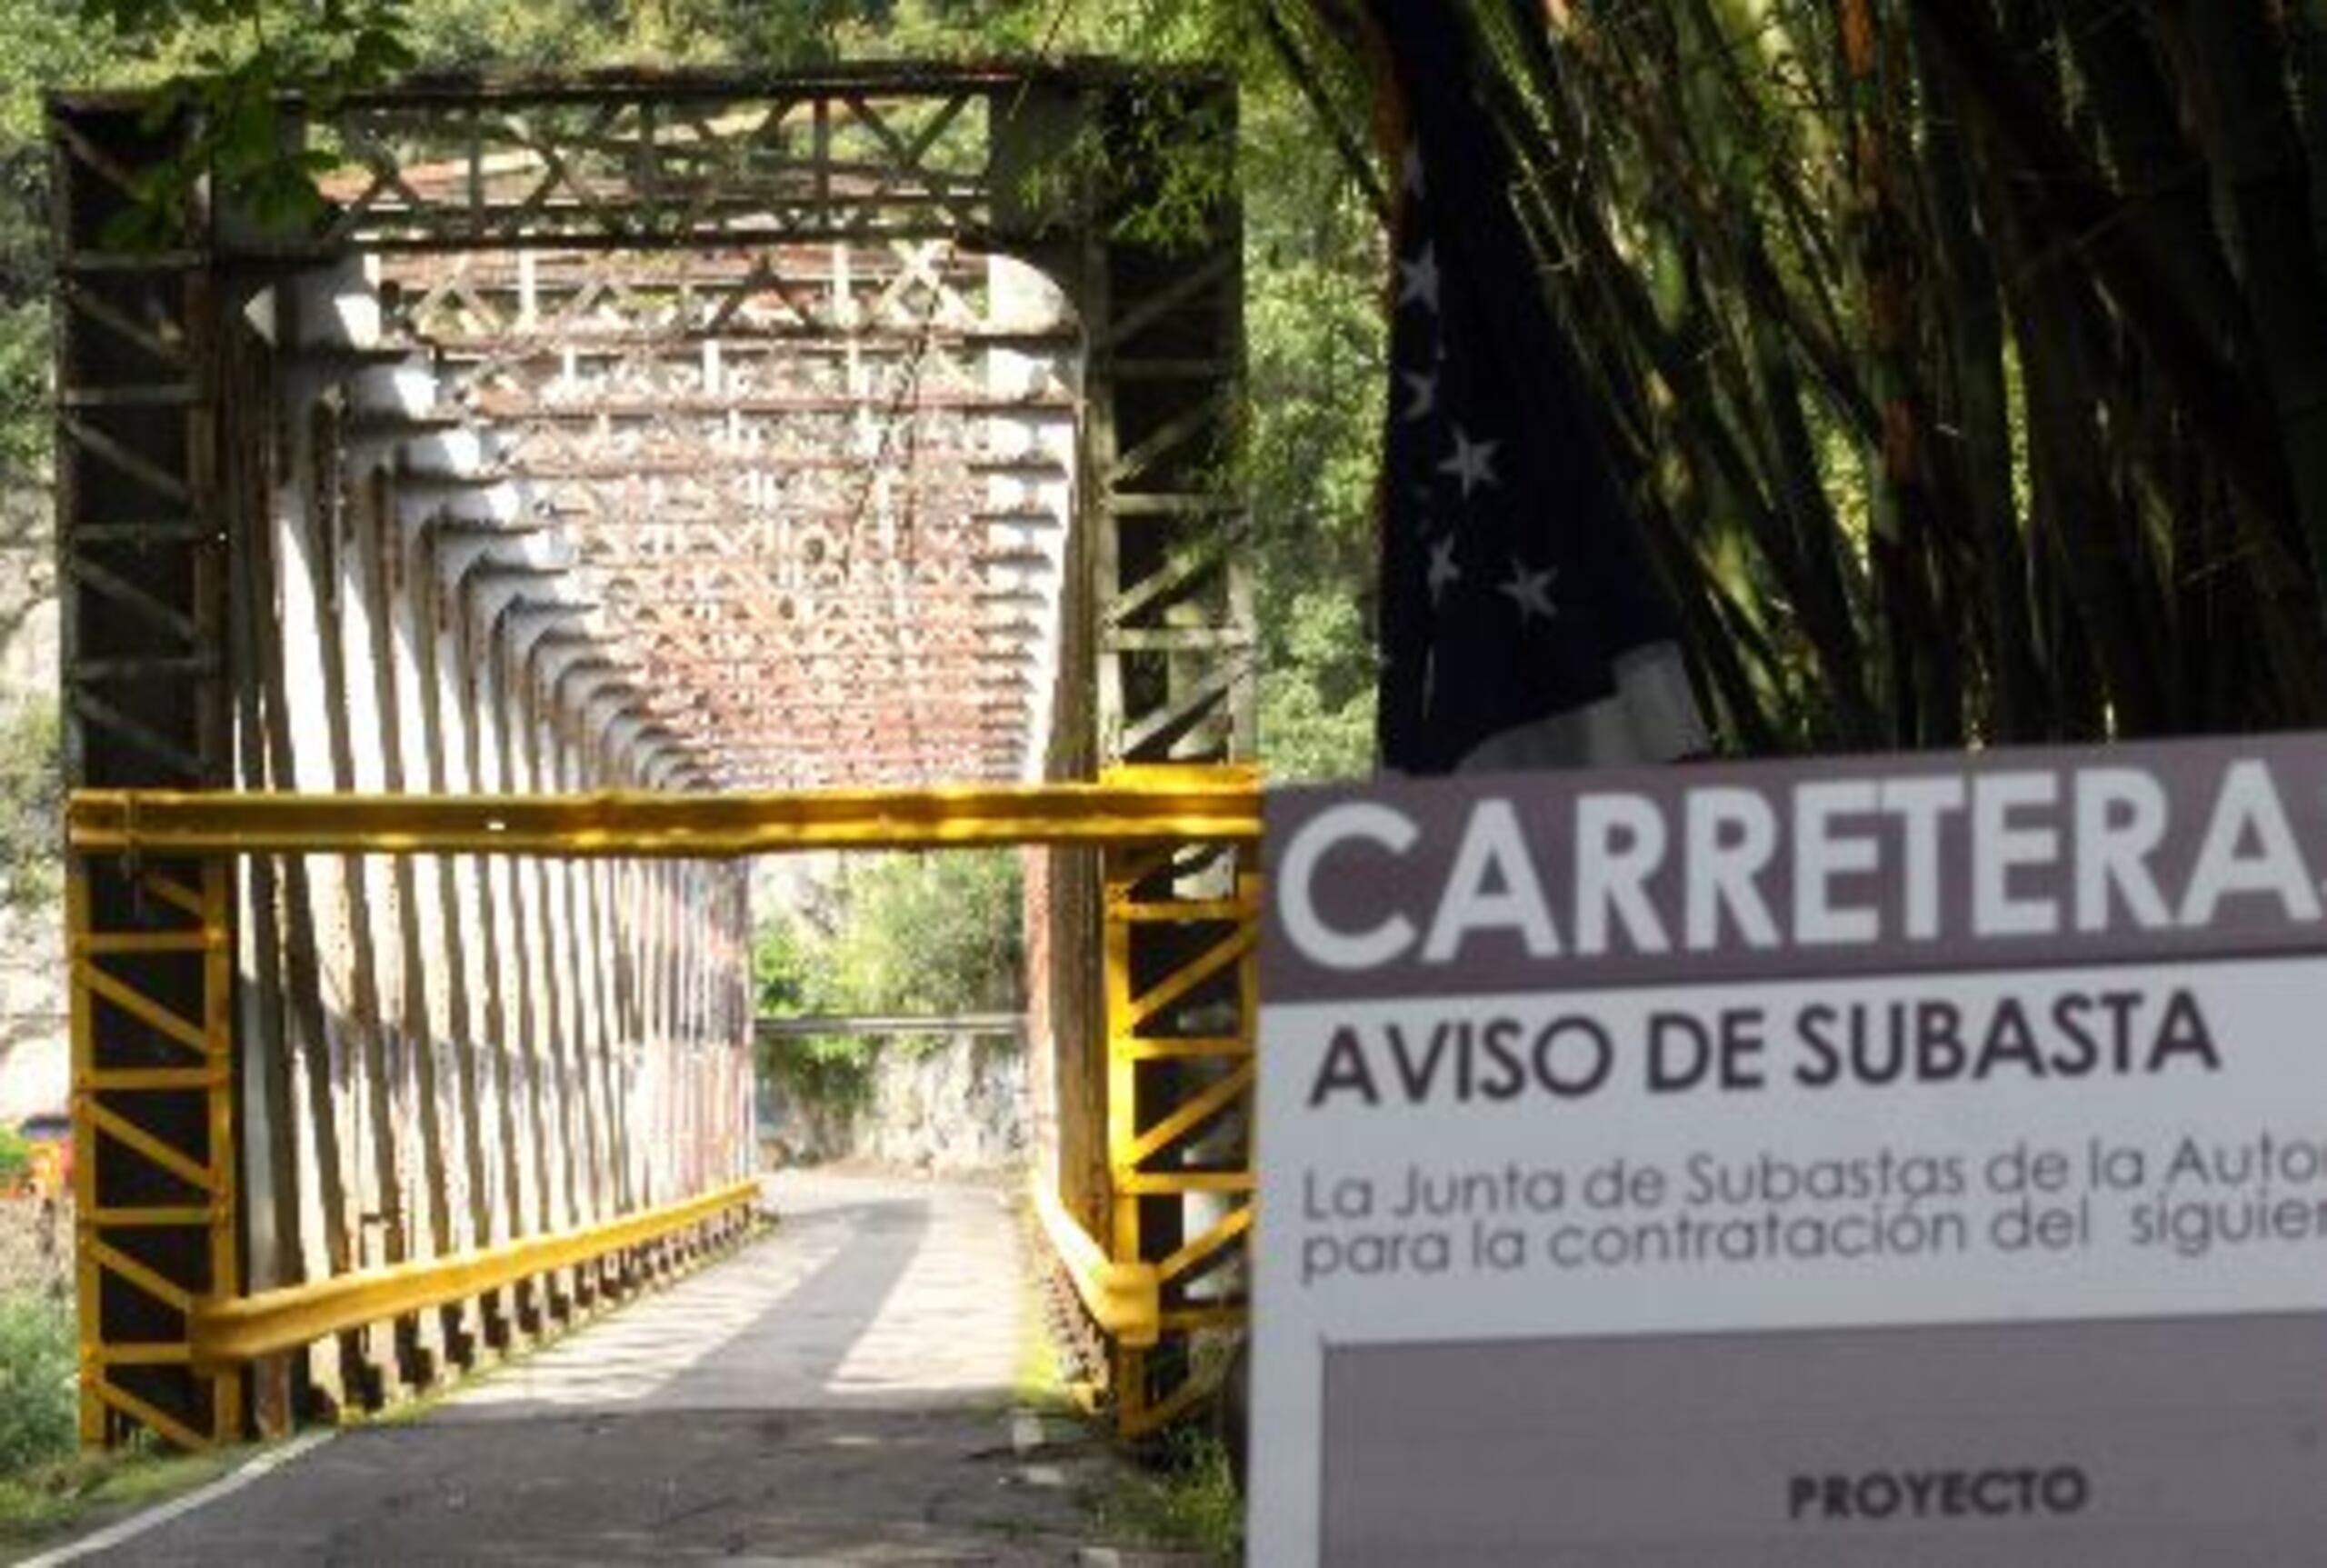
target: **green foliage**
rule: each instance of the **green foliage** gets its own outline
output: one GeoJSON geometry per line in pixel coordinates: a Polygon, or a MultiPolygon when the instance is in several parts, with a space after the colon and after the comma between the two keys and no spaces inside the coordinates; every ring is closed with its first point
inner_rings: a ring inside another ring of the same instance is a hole
{"type": "Polygon", "coordinates": [[[1018,1005],[1023,956],[1022,889],[1019,859],[1014,852],[946,852],[884,856],[858,870],[846,883],[850,917],[827,952],[833,992],[854,1012],[928,1013],[999,1010],[1018,1005]]]}
{"type": "Polygon", "coordinates": [[[1376,268],[1383,263],[1378,228],[1332,158],[1286,120],[1285,107],[1263,104],[1247,110],[1257,128],[1247,139],[1247,320],[1253,427],[1245,480],[1253,508],[1257,618],[1261,626],[1260,745],[1272,778],[1325,779],[1363,774],[1372,764],[1375,667],[1370,624],[1373,507],[1386,379],[1384,332],[1376,268]]]}
{"type": "Polygon", "coordinates": [[[68,1457],[76,1438],[75,1325],[67,1307],[43,1298],[0,1299],[0,1474],[68,1457]]]}
{"type": "Polygon", "coordinates": [[[853,1035],[777,1039],[764,1044],[761,1053],[763,1071],[801,1102],[847,1113],[869,1104],[873,1091],[873,1069],[877,1059],[878,1043],[853,1035]]]}
{"type": "MultiPolygon", "coordinates": [[[[754,944],[755,988],[764,1014],[937,1014],[1013,1010],[1021,1005],[1024,959],[1022,882],[1019,859],[1007,850],[881,855],[852,866],[835,892],[834,908],[815,915],[782,911],[763,924],[754,944]]],[[[764,1060],[770,1074],[802,1095],[826,1104],[854,1104],[866,1091],[876,1042],[860,1036],[814,1036],[770,1043],[764,1060]]]]}
{"type": "Polygon", "coordinates": [[[179,241],[187,196],[203,182],[265,234],[294,235],[321,218],[325,206],[315,182],[337,162],[327,150],[303,144],[282,111],[283,95],[298,92],[309,115],[328,115],[347,94],[383,85],[416,65],[404,0],[323,0],[288,8],[271,7],[261,0],[79,0],[83,18],[117,39],[136,76],[152,78],[147,123],[157,127],[182,119],[191,129],[178,155],[140,173],[134,190],[138,205],[117,224],[108,241],[123,245],[165,245],[179,241]]]}
{"type": "Polygon", "coordinates": [[[50,447],[50,422],[47,416],[48,385],[48,316],[45,298],[0,302],[0,484],[32,483],[47,469],[50,447]]]}
{"type": "MultiPolygon", "coordinates": [[[[823,950],[831,938],[804,921],[779,916],[764,923],[755,937],[754,972],[758,1011],[762,1015],[783,1017],[835,1010],[825,998],[829,974],[823,962],[823,950]]],[[[862,1104],[870,1093],[872,1058],[867,1042],[854,1036],[813,1036],[766,1041],[761,1047],[763,1070],[794,1095],[814,1104],[844,1109],[862,1104]]]]}
{"type": "Polygon", "coordinates": [[[819,922],[794,913],[780,914],[762,926],[757,941],[755,970],[762,1009],[774,1013],[934,1014],[1005,1010],[1018,1005],[1024,950],[1020,862],[1012,852],[947,852],[881,855],[852,868],[835,892],[840,913],[819,922]]]}
{"type": "Polygon", "coordinates": [[[25,1548],[69,1532],[91,1514],[101,1511],[119,1514],[153,1505],[215,1480],[246,1456],[243,1451],[228,1446],[195,1455],[160,1451],[151,1443],[140,1442],[122,1450],[84,1452],[14,1471],[0,1463],[0,1549],[25,1548]]]}
{"type": "Polygon", "coordinates": [[[1275,656],[1263,670],[1259,720],[1262,747],[1273,780],[1326,780],[1360,774],[1369,767],[1373,741],[1373,699],[1371,646],[1355,602],[1346,592],[1279,586],[1267,622],[1275,656]]]}
{"type": "Polygon", "coordinates": [[[809,994],[817,984],[808,944],[800,921],[781,917],[764,923],[755,936],[754,971],[758,1012],[764,1015],[787,1015],[813,1011],[809,994]]]}
{"type": "Polygon", "coordinates": [[[895,7],[860,0],[800,0],[783,5],[755,4],[751,0],[726,0],[709,9],[712,24],[738,62],[779,66],[807,66],[831,63],[842,55],[845,35],[852,27],[878,26],[881,15],[895,7]]]}
{"type": "Polygon", "coordinates": [[[1124,1475],[1099,1503],[1100,1527],[1107,1536],[1145,1545],[1195,1552],[1218,1563],[1243,1562],[1243,1507],[1224,1448],[1217,1439],[1199,1430],[1184,1427],[1174,1430],[1159,1448],[1150,1469],[1124,1475]]]}
{"type": "Polygon", "coordinates": [[[5,877],[0,897],[18,911],[32,911],[54,904],[62,889],[62,779],[58,715],[54,703],[29,703],[0,726],[0,877],[5,877]]]}
{"type": "MultiPolygon", "coordinates": [[[[1944,745],[2319,723],[2327,714],[2327,29],[2318,5],[2104,6],[2042,0],[2008,7],[1733,0],[1593,5],[1485,0],[1446,12],[1482,45],[1478,86],[1516,156],[1513,199],[1539,254],[1542,293],[1573,332],[1720,725],[1741,749],[1944,745]]],[[[158,112],[194,112],[201,144],[147,187],[152,235],[200,165],[260,221],[291,225],[315,215],[321,151],[289,151],[273,95],[295,83],[320,107],[414,64],[440,70],[1096,55],[1224,65],[1242,86],[1234,163],[1203,127],[1156,116],[1065,158],[1156,155],[1160,173],[1120,219],[1124,232],[1159,244],[1200,229],[1235,175],[1245,215],[1252,418],[1239,454],[1253,500],[1264,751],[1280,777],[1360,771],[1371,748],[1370,525],[1383,392],[1380,225],[1357,187],[1374,182],[1373,75],[1342,0],[0,0],[0,479],[37,473],[45,457],[45,171],[37,92],[57,83],[165,83],[158,112]]]]}
{"type": "Polygon", "coordinates": [[[47,471],[51,425],[47,406],[50,340],[47,305],[50,286],[48,171],[42,100],[45,89],[104,75],[110,34],[81,22],[72,0],[0,0],[0,490],[40,484],[47,471]]]}
{"type": "Polygon", "coordinates": [[[13,1191],[25,1177],[31,1167],[33,1154],[32,1146],[23,1135],[14,1128],[0,1125],[0,1193],[13,1191]]]}

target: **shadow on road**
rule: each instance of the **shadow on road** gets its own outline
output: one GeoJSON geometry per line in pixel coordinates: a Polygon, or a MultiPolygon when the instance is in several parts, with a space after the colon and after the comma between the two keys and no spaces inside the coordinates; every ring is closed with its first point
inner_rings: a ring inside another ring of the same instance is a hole
{"type": "Polygon", "coordinates": [[[1009,1401],[1023,1325],[1024,1291],[1011,1218],[990,1189],[789,1175],[772,1184],[784,1220],[775,1236],[483,1381],[414,1420],[352,1431],[247,1486],[130,1541],[105,1561],[178,1563],[613,1563],[683,1561],[1003,1563],[1074,1561],[1089,1523],[1072,1453],[1021,1453],[1009,1401]]]}

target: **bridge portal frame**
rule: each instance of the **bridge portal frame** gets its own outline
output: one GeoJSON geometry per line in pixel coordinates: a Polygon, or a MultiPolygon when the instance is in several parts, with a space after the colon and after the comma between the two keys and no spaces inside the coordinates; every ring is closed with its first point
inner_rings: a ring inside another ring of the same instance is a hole
{"type": "MultiPolygon", "coordinates": [[[[68,842],[75,854],[136,864],[148,855],[198,858],[208,866],[255,855],[478,854],[530,859],[644,858],[696,860],[817,848],[938,850],[1028,844],[1102,849],[1109,858],[1106,980],[1111,1205],[1099,1238],[1038,1171],[1035,1211],[1067,1282],[1108,1343],[1110,1393],[1119,1433],[1145,1437],[1183,1414],[1205,1391],[1183,1355],[1189,1335],[1243,1324],[1242,1295],[1207,1301],[1189,1293],[1241,1250],[1250,1233],[1254,1181],[1245,1142],[1198,1166],[1166,1162],[1249,1103],[1255,1077],[1262,813],[1258,771],[1240,766],[1149,766],[1112,770],[1095,784],[695,797],[611,791],[583,796],[309,796],[208,792],[75,791],[67,806],[68,842]],[[1238,1198],[1193,1238],[1157,1256],[1140,1234],[1145,1201],[1193,1192],[1238,1198]],[[1191,1060],[1217,1064],[1214,1082],[1152,1121],[1139,1117],[1136,1076],[1145,1063],[1191,1060]],[[1226,984],[1239,1011],[1204,1035],[1159,1027],[1173,1001],[1226,984]],[[1179,897],[1169,891],[1180,861],[1226,856],[1235,879],[1228,897],[1179,897]],[[1176,964],[1156,972],[1134,962],[1134,935],[1158,927],[1194,935],[1176,964]]],[[[219,1291],[183,1299],[187,1343],[168,1353],[236,1402],[241,1372],[259,1360],[580,1264],[664,1267],[658,1246],[675,1236],[694,1249],[739,1235],[753,1200],[748,1186],[730,1186],[594,1228],[244,1295],[219,1291]]],[[[213,1441],[162,1412],[125,1411],[182,1447],[213,1441]]],[[[100,1362],[131,1359],[99,1343],[100,1362]]]]}
{"type": "MultiPolygon", "coordinates": [[[[120,846],[75,844],[68,890],[85,1441],[103,1443],[143,1427],[188,1448],[241,1434],[253,1390],[236,1368],[195,1359],[196,1319],[240,1297],[255,1213],[235,1177],[254,1044],[235,1033],[245,921],[271,949],[278,907],[265,860],[146,842],[134,819],[148,791],[219,793],[267,771],[235,696],[271,656],[249,586],[255,537],[234,424],[256,417],[228,323],[266,283],[354,252],[639,248],[942,236],[1026,259],[1060,283],[1083,317],[1087,412],[1049,776],[1088,780],[1114,764],[1241,762],[1253,753],[1253,610],[1233,476],[1241,361],[1241,225],[1231,182],[1198,195],[1196,231],[1157,239],[1126,219],[1198,164],[1159,157],[1159,125],[1233,137],[1233,91],[1218,76],[1113,67],[856,68],[799,77],[608,76],[574,83],[429,83],[346,99],[331,118],[355,170],[319,230],[283,241],[205,202],[206,184],[180,177],[192,127],[134,97],[63,95],[49,105],[56,246],[57,492],[67,782],[76,790],[115,790],[133,820],[120,846]]],[[[1243,1232],[1233,1211],[1189,1241],[1185,1188],[1153,1169],[1249,1101],[1249,1072],[1191,1051],[1128,1049],[1144,1028],[1121,1015],[1191,963],[1221,1006],[1202,916],[1250,892],[1249,867],[1233,852],[1107,864],[1089,845],[1055,849],[1034,881],[1050,974],[1037,1009],[1054,1055],[1048,1079],[1058,1211],[1132,1251],[1114,1266],[1208,1265],[1243,1232]],[[1157,917],[1156,904],[1176,896],[1196,907],[1194,924],[1157,917]]],[[[1118,1343],[1113,1369],[1129,1428],[1170,1407],[1187,1377],[1182,1352],[1118,1343]]],[[[313,128],[308,105],[280,105],[295,141],[313,128]]],[[[1250,1036],[1251,984],[1230,982],[1246,1011],[1231,1030],[1250,1036]]],[[[1233,1316],[1230,1295],[1195,1316],[1233,1316]]]]}

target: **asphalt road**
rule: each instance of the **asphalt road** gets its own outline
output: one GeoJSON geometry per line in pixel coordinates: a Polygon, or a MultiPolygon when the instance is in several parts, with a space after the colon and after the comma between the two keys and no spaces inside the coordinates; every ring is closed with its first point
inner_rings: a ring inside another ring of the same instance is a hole
{"type": "Polygon", "coordinates": [[[1028,1307],[1014,1221],[994,1189],[788,1173],[769,1183],[783,1225],[772,1239],[488,1377],[414,1420],[349,1430],[252,1482],[84,1562],[185,1564],[776,1563],[1086,1563],[1088,1479],[1105,1461],[1097,1442],[1064,1421],[1044,1425],[1012,1404],[1028,1307]]]}

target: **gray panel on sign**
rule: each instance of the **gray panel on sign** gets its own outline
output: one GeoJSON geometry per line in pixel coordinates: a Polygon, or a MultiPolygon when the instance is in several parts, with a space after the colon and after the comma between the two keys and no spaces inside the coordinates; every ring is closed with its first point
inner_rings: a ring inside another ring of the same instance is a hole
{"type": "Polygon", "coordinates": [[[2304,1315],[1329,1348],[1325,1359],[1321,1543],[1328,1564],[1514,1563],[1647,1568],[1885,1564],[1885,1568],[2320,1568],[2327,1550],[2327,1316],[2304,1315]]]}

